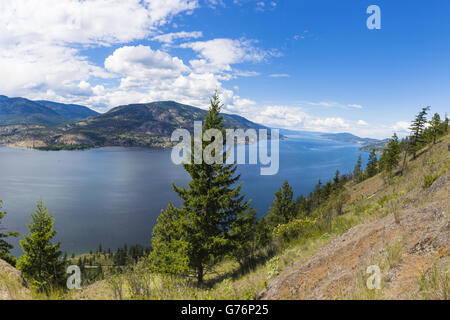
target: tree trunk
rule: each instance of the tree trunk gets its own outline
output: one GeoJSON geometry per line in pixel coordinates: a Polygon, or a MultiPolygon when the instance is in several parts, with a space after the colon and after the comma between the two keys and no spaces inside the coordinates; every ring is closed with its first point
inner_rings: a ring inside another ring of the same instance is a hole
{"type": "Polygon", "coordinates": [[[199,266],[197,269],[197,275],[198,283],[198,287],[201,287],[203,284],[203,266],[199,266]]]}

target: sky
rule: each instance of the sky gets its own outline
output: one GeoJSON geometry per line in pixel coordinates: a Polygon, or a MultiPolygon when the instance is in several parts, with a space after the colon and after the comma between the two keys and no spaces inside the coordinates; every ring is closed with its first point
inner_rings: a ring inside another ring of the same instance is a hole
{"type": "Polygon", "coordinates": [[[0,0],[0,95],[82,104],[103,113],[119,105],[166,100],[171,100],[207,109],[210,97],[217,89],[224,104],[223,112],[238,114],[258,123],[286,129],[329,132],[349,132],[363,137],[386,138],[396,132],[401,136],[407,134],[409,123],[422,107],[429,105],[443,117],[450,109],[450,1],[376,0],[151,0],[0,0]],[[370,4],[380,7],[381,29],[368,29],[366,22],[371,15],[366,12],[370,4]]]}

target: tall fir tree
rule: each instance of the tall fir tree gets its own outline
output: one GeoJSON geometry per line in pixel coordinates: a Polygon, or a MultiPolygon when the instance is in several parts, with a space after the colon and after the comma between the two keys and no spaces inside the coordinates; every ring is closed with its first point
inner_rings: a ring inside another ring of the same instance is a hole
{"type": "Polygon", "coordinates": [[[372,149],[372,150],[369,156],[368,161],[366,168],[367,177],[369,178],[375,176],[378,172],[378,160],[375,149],[372,149]]]}
{"type": "MultiPolygon", "coordinates": [[[[182,244],[177,261],[182,261],[181,257],[185,256],[186,260],[182,262],[191,271],[195,274],[199,285],[203,283],[205,272],[233,251],[235,243],[232,227],[240,215],[249,208],[249,202],[244,202],[244,196],[240,195],[242,183],[236,186],[241,176],[235,174],[237,168],[235,164],[226,164],[226,152],[219,155],[212,152],[212,157],[222,157],[222,164],[216,162],[211,164],[204,162],[198,164],[194,162],[194,154],[199,151],[203,153],[208,146],[207,141],[202,141],[200,150],[196,150],[194,144],[190,156],[192,162],[182,164],[192,179],[187,188],[182,188],[172,185],[175,191],[184,202],[180,209],[173,207],[167,209],[173,212],[168,214],[166,209],[167,220],[159,223],[175,224],[178,231],[172,233],[170,237],[164,239],[157,234],[165,234],[159,230],[167,228],[158,226],[156,236],[151,242],[155,241],[154,254],[170,255],[170,251],[166,246],[172,247],[175,241],[182,244]]],[[[220,114],[222,105],[216,92],[211,99],[211,104],[203,125],[203,133],[210,129],[216,129],[225,136],[223,118],[220,114]]]]}
{"type": "Polygon", "coordinates": [[[7,214],[6,211],[2,211],[3,209],[2,204],[3,206],[3,202],[4,201],[0,200],[0,259],[1,259],[7,262],[13,266],[15,266],[16,262],[17,262],[15,257],[14,257],[10,254],[10,250],[14,247],[4,239],[11,237],[18,237],[19,233],[18,232],[14,232],[8,231],[4,233],[2,233],[4,229],[1,225],[2,220],[5,216],[7,214]]]}
{"type": "Polygon", "coordinates": [[[273,228],[280,224],[284,224],[295,218],[297,214],[295,204],[293,200],[293,194],[292,187],[288,183],[288,181],[285,181],[282,186],[279,190],[275,192],[275,198],[273,203],[269,210],[268,215],[268,219],[269,223],[273,228]]]}
{"type": "Polygon", "coordinates": [[[31,223],[27,225],[29,230],[29,234],[24,235],[24,239],[19,242],[25,254],[20,257],[16,267],[22,272],[25,278],[31,282],[32,286],[39,291],[48,293],[53,288],[62,284],[65,276],[64,266],[64,262],[61,258],[61,252],[59,249],[62,243],[53,244],[52,241],[56,234],[54,227],[54,217],[49,214],[47,207],[40,201],[35,212],[31,214],[31,223]]]}

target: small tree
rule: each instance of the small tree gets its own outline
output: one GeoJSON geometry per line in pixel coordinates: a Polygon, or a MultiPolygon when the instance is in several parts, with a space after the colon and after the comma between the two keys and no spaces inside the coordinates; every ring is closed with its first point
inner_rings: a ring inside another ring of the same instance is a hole
{"type": "Polygon", "coordinates": [[[442,129],[440,115],[437,113],[435,113],[432,118],[429,122],[430,126],[430,133],[433,140],[433,144],[436,144],[436,140],[442,133],[442,129]]]}
{"type": "Polygon", "coordinates": [[[268,215],[269,222],[272,227],[274,227],[280,224],[284,224],[296,217],[296,211],[295,204],[293,200],[293,194],[292,187],[288,183],[288,181],[285,181],[282,186],[275,194],[275,199],[272,205],[269,210],[268,215]]]}
{"type": "Polygon", "coordinates": [[[422,108],[421,112],[417,115],[415,119],[412,123],[410,129],[412,133],[410,142],[411,144],[409,151],[413,153],[413,158],[416,159],[417,153],[420,149],[422,145],[423,139],[422,135],[426,124],[427,120],[426,116],[430,108],[429,105],[428,107],[422,108]]]}
{"type": "Polygon", "coordinates": [[[387,179],[389,183],[392,176],[393,170],[397,167],[400,157],[401,150],[397,135],[395,132],[389,143],[387,148],[384,151],[382,156],[380,160],[380,164],[385,172],[387,179]]]}
{"type": "Polygon", "coordinates": [[[8,231],[6,233],[2,233],[2,229],[3,231],[5,229],[1,227],[2,218],[3,219],[7,213],[5,212],[7,211],[2,211],[2,207],[3,203],[1,199],[0,202],[0,259],[4,260],[10,264],[14,266],[15,266],[16,262],[16,258],[14,257],[10,254],[10,250],[13,249],[13,246],[5,240],[3,240],[9,237],[18,237],[19,233],[18,232],[14,232],[8,231]]]}
{"type": "Polygon", "coordinates": [[[183,211],[176,208],[169,202],[167,209],[162,211],[153,230],[152,237],[152,250],[149,257],[150,262],[153,270],[157,272],[171,274],[186,275],[189,270],[189,244],[187,241],[186,227],[184,224],[186,223],[183,211]]]}
{"type": "Polygon", "coordinates": [[[378,160],[377,158],[375,149],[372,149],[372,150],[369,156],[368,161],[366,168],[367,177],[369,178],[375,176],[378,172],[378,160]]]}
{"type": "Polygon", "coordinates": [[[357,161],[353,171],[353,179],[357,182],[359,182],[361,178],[362,168],[362,158],[361,154],[360,154],[357,161]]]}
{"type": "Polygon", "coordinates": [[[24,252],[24,256],[21,256],[17,264],[18,269],[22,272],[25,278],[31,282],[32,286],[39,291],[48,293],[48,291],[58,285],[62,284],[65,276],[64,269],[64,261],[60,260],[61,254],[59,250],[61,243],[53,244],[52,241],[57,232],[53,229],[55,219],[48,212],[48,208],[40,201],[35,212],[31,214],[31,223],[27,225],[29,230],[29,234],[24,235],[24,240],[19,241],[24,252]]]}

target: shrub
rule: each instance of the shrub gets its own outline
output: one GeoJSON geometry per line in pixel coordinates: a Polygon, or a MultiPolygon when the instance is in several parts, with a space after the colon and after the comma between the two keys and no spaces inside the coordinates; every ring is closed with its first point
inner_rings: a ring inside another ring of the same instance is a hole
{"type": "Polygon", "coordinates": [[[433,174],[429,175],[425,175],[424,178],[423,188],[428,188],[433,184],[435,180],[439,178],[439,175],[437,174],[433,174]]]}

